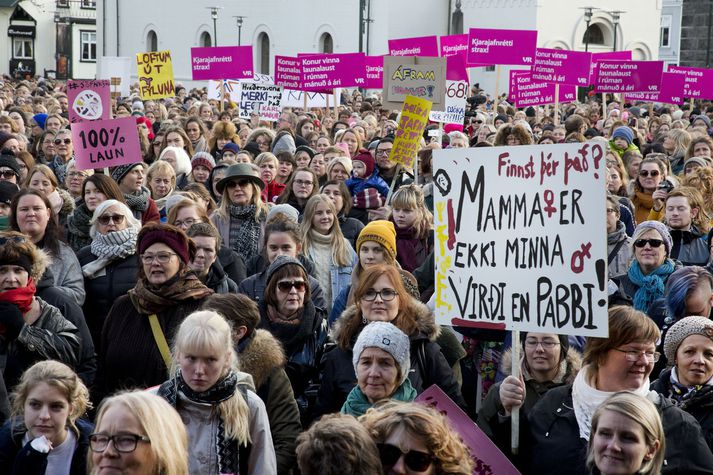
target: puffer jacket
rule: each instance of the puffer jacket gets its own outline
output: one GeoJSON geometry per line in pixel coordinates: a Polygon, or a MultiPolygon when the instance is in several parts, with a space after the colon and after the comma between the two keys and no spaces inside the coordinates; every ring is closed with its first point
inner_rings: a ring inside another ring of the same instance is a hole
{"type": "Polygon", "coordinates": [[[217,259],[210,267],[204,284],[218,294],[237,293],[238,291],[238,287],[236,283],[226,275],[217,259]]]}
{"type": "Polygon", "coordinates": [[[76,255],[72,249],[62,241],[58,242],[59,250],[58,255],[51,254],[52,259],[49,266],[55,278],[55,285],[63,292],[73,298],[78,305],[83,306],[86,295],[84,287],[84,278],[76,255]]]}
{"type": "Polygon", "coordinates": [[[351,245],[354,250],[356,250],[356,243],[358,236],[361,231],[365,226],[362,222],[357,219],[350,217],[346,216],[339,212],[338,219],[340,228],[344,237],[351,245]]]}
{"type": "MultiPolygon", "coordinates": [[[[436,340],[441,332],[441,328],[436,324],[434,315],[425,305],[411,298],[405,311],[413,313],[416,323],[416,330],[409,336],[411,368],[409,374],[409,380],[419,394],[435,383],[459,406],[466,407],[457,381],[436,340]]],[[[325,414],[339,411],[349,393],[358,382],[352,363],[352,350],[358,336],[365,324],[360,324],[352,335],[346,335],[350,344],[345,348],[335,344],[323,357],[322,383],[320,387],[318,402],[318,414],[325,414]]],[[[336,342],[346,330],[346,323],[359,318],[356,306],[352,304],[335,323],[331,339],[336,342]]]]}
{"type": "Polygon", "coordinates": [[[679,261],[685,266],[694,265],[703,266],[707,265],[710,256],[707,243],[707,235],[703,233],[692,225],[690,230],[681,230],[669,229],[672,239],[673,244],[671,250],[670,257],[679,261]]]}
{"type": "Polygon", "coordinates": [[[619,220],[615,231],[607,234],[608,274],[609,278],[616,278],[627,273],[632,260],[634,256],[632,249],[632,239],[627,235],[624,223],[619,220]],[[611,254],[618,247],[616,255],[612,257],[611,254]]]}

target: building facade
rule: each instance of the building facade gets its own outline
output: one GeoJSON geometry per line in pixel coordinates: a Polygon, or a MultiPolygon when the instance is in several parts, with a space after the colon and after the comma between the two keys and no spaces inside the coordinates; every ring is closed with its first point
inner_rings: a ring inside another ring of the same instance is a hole
{"type": "Polygon", "coordinates": [[[680,61],[682,19],[683,7],[683,0],[663,0],[661,16],[660,38],[659,51],[659,59],[665,62],[666,65],[671,64],[678,65],[680,61]]]}
{"type": "Polygon", "coordinates": [[[692,67],[707,68],[713,67],[713,0],[684,0],[682,7],[682,19],[680,49],[680,65],[692,67]]]}

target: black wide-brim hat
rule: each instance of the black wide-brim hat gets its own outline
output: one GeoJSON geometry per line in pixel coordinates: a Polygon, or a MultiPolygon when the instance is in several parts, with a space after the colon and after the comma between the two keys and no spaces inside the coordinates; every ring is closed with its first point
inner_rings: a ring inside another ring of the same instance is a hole
{"type": "Polygon", "coordinates": [[[217,191],[222,195],[224,189],[228,182],[240,179],[246,179],[256,184],[261,190],[265,188],[265,184],[260,177],[257,170],[253,165],[244,163],[232,165],[227,169],[227,175],[217,183],[216,186],[217,191]]]}

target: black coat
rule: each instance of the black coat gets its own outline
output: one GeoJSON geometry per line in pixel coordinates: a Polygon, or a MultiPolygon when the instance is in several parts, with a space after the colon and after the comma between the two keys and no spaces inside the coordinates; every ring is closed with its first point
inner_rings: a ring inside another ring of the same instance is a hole
{"type": "Polygon", "coordinates": [[[220,246],[218,253],[217,258],[225,274],[238,285],[245,279],[247,275],[245,263],[240,255],[236,252],[225,246],[220,246]]]}
{"type": "Polygon", "coordinates": [[[352,217],[347,217],[340,213],[338,217],[339,224],[343,235],[348,241],[356,251],[356,243],[358,236],[362,229],[366,226],[361,221],[352,217]]]}
{"type": "Polygon", "coordinates": [[[238,293],[238,287],[236,283],[226,275],[218,260],[216,260],[209,269],[208,274],[204,283],[205,285],[217,294],[238,293]]]}
{"type": "MultiPolygon", "coordinates": [[[[238,292],[246,295],[256,302],[260,303],[263,298],[266,286],[267,268],[261,272],[244,279],[238,286],[238,292]]],[[[315,307],[321,309],[326,309],[326,304],[324,300],[323,292],[319,283],[314,277],[308,275],[310,290],[311,300],[315,307]]]]}

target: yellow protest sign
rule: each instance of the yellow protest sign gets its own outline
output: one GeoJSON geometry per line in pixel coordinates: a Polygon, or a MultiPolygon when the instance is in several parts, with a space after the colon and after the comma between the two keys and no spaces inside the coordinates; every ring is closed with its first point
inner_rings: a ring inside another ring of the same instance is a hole
{"type": "Polygon", "coordinates": [[[419,148],[420,138],[421,138],[428,120],[429,114],[432,106],[432,102],[409,95],[406,99],[404,103],[397,131],[389,159],[394,162],[402,164],[407,167],[411,167],[419,148]]]}
{"type": "Polygon", "coordinates": [[[137,59],[138,75],[141,98],[145,100],[166,98],[175,96],[174,76],[173,75],[171,55],[170,51],[166,50],[164,51],[137,53],[137,59]]]}

